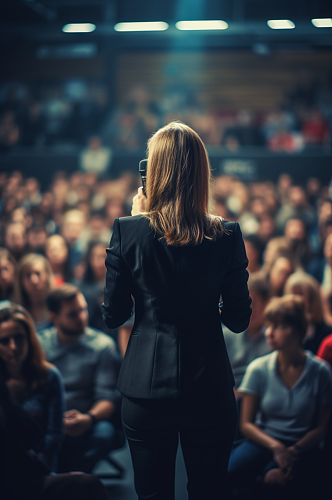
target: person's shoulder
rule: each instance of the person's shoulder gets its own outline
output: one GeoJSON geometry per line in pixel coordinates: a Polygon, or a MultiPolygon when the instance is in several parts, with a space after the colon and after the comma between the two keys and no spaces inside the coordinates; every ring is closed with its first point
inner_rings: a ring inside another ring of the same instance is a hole
{"type": "Polygon", "coordinates": [[[223,219],[222,220],[222,224],[225,230],[227,235],[227,232],[234,232],[239,225],[238,223],[234,221],[230,221],[223,219]]]}
{"type": "Polygon", "coordinates": [[[309,364],[312,368],[315,371],[328,374],[329,377],[331,377],[331,368],[329,364],[324,359],[320,358],[312,353],[311,351],[305,351],[306,356],[309,364]]]}
{"type": "Polygon", "coordinates": [[[275,365],[277,352],[275,351],[274,351],[267,354],[258,357],[249,363],[248,367],[252,370],[270,370],[275,365]]]}
{"type": "Polygon", "coordinates": [[[62,383],[62,376],[60,372],[56,367],[56,366],[50,364],[48,368],[48,382],[51,383],[62,383]]]}
{"type": "Polygon", "coordinates": [[[50,326],[52,327],[45,328],[37,332],[38,336],[38,337],[41,343],[49,343],[53,341],[56,337],[57,335],[57,331],[55,326],[50,326]]]}
{"type": "Polygon", "coordinates": [[[116,348],[115,341],[109,336],[103,332],[99,330],[95,329],[91,327],[87,327],[85,330],[85,338],[88,345],[95,350],[109,350],[115,352],[116,348]]]}
{"type": "Polygon", "coordinates": [[[117,219],[120,226],[122,227],[133,226],[142,225],[146,224],[149,225],[149,220],[145,217],[143,215],[139,214],[140,215],[131,216],[121,217],[117,219]]]}

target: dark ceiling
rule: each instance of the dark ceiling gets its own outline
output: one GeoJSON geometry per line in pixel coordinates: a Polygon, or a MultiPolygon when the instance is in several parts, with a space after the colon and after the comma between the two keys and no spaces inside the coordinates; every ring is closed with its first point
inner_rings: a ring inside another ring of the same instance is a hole
{"type": "Polygon", "coordinates": [[[0,5],[0,42],[2,47],[6,44],[10,44],[14,47],[24,44],[57,43],[68,43],[86,41],[102,42],[111,38],[115,47],[149,47],[189,46],[226,47],[249,46],[255,43],[266,43],[271,46],[281,44],[305,49],[310,48],[319,49],[332,47],[332,28],[317,29],[311,25],[311,18],[332,17],[332,0],[278,0],[274,2],[269,0],[93,0],[4,0],[0,5]],[[179,32],[174,26],[176,21],[182,19],[223,19],[229,23],[228,30],[217,32],[179,32]],[[116,33],[113,26],[120,21],[144,21],[167,21],[171,27],[165,32],[141,33],[116,33]],[[96,24],[97,28],[92,34],[65,34],[61,29],[64,24],[73,22],[90,22],[96,24]],[[292,19],[297,27],[292,30],[271,30],[266,24],[267,19],[292,19]]]}

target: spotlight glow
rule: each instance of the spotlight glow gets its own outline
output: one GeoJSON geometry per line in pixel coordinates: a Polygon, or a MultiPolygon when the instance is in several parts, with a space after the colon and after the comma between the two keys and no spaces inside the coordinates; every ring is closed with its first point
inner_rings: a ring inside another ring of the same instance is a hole
{"type": "Polygon", "coordinates": [[[292,21],[285,19],[281,20],[268,20],[267,22],[268,26],[272,29],[293,29],[295,28],[295,24],[292,21]]]}
{"type": "Polygon", "coordinates": [[[332,27],[332,18],[318,18],[310,20],[315,27],[320,28],[332,27]]]}
{"type": "Polygon", "coordinates": [[[169,25],[165,22],[121,22],[123,23],[118,23],[114,26],[114,30],[120,32],[130,32],[151,31],[164,31],[168,29],[169,25]]]}
{"type": "Polygon", "coordinates": [[[62,31],[66,33],[85,33],[92,32],[96,29],[96,25],[91,23],[71,23],[63,26],[62,31]]]}
{"type": "Polygon", "coordinates": [[[228,23],[222,20],[198,20],[194,21],[178,21],[175,25],[178,30],[224,30],[228,28],[228,23]]]}

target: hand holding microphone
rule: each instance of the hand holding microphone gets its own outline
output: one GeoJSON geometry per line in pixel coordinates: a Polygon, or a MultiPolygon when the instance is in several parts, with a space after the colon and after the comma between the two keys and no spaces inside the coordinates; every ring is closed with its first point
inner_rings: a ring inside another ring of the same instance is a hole
{"type": "Polygon", "coordinates": [[[133,198],[131,214],[133,216],[138,215],[141,213],[146,211],[146,205],[147,199],[143,192],[143,187],[139,187],[138,192],[133,198]]]}

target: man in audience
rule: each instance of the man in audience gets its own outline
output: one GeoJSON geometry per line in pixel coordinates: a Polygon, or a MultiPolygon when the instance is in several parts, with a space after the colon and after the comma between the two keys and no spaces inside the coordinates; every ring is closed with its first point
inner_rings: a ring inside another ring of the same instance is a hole
{"type": "Polygon", "coordinates": [[[59,471],[80,470],[86,472],[90,472],[98,461],[105,456],[114,447],[120,436],[116,426],[116,419],[120,401],[120,394],[115,388],[119,367],[119,359],[114,341],[103,333],[88,327],[88,316],[86,300],[78,288],[69,284],[64,284],[51,292],[46,300],[54,327],[45,330],[40,333],[40,339],[48,360],[57,367],[62,375],[65,385],[67,410],[64,414],[64,420],[65,440],[59,465],[59,471]]]}
{"type": "Polygon", "coordinates": [[[258,357],[262,356],[272,351],[265,339],[265,330],[263,327],[263,312],[269,299],[269,289],[266,280],[258,273],[254,273],[250,275],[248,284],[249,288],[249,292],[252,299],[252,313],[247,330],[239,334],[235,334],[223,326],[223,331],[226,345],[235,380],[235,394],[238,398],[237,390],[242,380],[242,378],[249,363],[258,357]]]}
{"type": "Polygon", "coordinates": [[[10,251],[17,261],[26,253],[27,241],[27,237],[26,228],[23,223],[19,222],[10,222],[5,229],[5,234],[4,239],[5,247],[10,251]]]}

